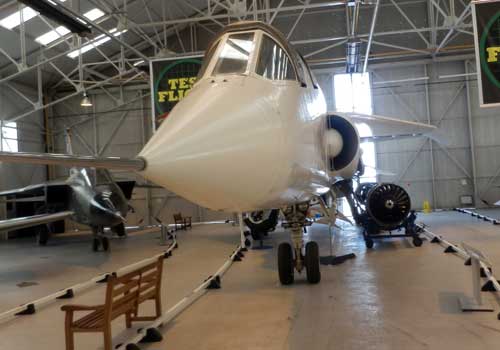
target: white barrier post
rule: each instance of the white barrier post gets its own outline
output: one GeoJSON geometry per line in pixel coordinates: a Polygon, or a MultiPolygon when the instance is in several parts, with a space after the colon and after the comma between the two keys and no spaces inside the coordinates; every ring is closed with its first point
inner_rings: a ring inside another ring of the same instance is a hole
{"type": "Polygon", "coordinates": [[[246,251],[246,246],[245,242],[246,240],[244,226],[243,217],[242,213],[238,213],[238,217],[240,232],[240,246],[242,250],[246,251]]]}
{"type": "Polygon", "coordinates": [[[463,242],[462,247],[470,257],[471,261],[472,275],[472,287],[473,297],[471,298],[464,296],[459,297],[459,301],[463,312],[475,312],[479,311],[484,312],[494,312],[493,308],[487,302],[483,302],[481,294],[481,262],[488,268],[492,266],[486,256],[480,251],[463,242]]]}
{"type": "Polygon", "coordinates": [[[162,224],[161,223],[160,234],[160,245],[162,246],[167,245],[168,237],[167,239],[168,233],[168,228],[166,225],[162,224]]]}

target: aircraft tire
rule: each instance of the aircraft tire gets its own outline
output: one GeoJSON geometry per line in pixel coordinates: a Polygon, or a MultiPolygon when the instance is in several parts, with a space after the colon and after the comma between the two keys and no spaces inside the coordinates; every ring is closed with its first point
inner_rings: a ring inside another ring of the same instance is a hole
{"type": "Polygon", "coordinates": [[[321,276],[319,258],[319,248],[317,242],[307,242],[305,250],[305,263],[308,283],[313,284],[318,284],[321,280],[321,276]]]}
{"type": "Polygon", "coordinates": [[[280,283],[283,285],[291,285],[294,281],[294,264],[292,246],[288,243],[284,242],[279,245],[278,250],[278,267],[280,283]]]}
{"type": "Polygon", "coordinates": [[[373,239],[369,238],[368,237],[365,241],[366,248],[371,249],[373,248],[374,244],[374,243],[373,239]]]}
{"type": "Polygon", "coordinates": [[[46,225],[42,225],[38,228],[37,233],[37,241],[38,245],[42,246],[46,246],[49,238],[50,233],[48,228],[46,225]]]}
{"type": "Polygon", "coordinates": [[[104,251],[108,251],[109,249],[109,239],[106,237],[102,237],[102,243],[103,249],[104,251]]]}
{"type": "Polygon", "coordinates": [[[92,242],[92,249],[95,253],[96,252],[99,250],[100,244],[100,240],[98,238],[94,238],[92,242]]]}

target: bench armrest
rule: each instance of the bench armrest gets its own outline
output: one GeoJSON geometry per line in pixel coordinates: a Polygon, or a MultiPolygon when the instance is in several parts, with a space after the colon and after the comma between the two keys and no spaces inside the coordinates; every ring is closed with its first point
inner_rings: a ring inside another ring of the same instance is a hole
{"type": "Polygon", "coordinates": [[[61,307],[61,311],[66,311],[64,312],[73,311],[96,311],[103,308],[105,306],[101,305],[88,306],[86,305],[65,305],[61,307]]]}

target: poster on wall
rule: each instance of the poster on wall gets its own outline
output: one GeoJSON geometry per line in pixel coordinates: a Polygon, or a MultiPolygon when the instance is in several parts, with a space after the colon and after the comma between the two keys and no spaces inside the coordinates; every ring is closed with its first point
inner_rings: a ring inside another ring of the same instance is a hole
{"type": "Polygon", "coordinates": [[[495,107],[500,106],[500,0],[493,1],[473,1],[472,7],[476,60],[478,77],[479,103],[481,107],[495,107]]]}
{"type": "Polygon", "coordinates": [[[150,70],[152,106],[153,127],[155,131],[168,116],[170,112],[178,102],[184,98],[188,94],[195,82],[197,76],[202,64],[203,56],[189,56],[191,57],[173,58],[165,58],[150,61],[150,70]]]}

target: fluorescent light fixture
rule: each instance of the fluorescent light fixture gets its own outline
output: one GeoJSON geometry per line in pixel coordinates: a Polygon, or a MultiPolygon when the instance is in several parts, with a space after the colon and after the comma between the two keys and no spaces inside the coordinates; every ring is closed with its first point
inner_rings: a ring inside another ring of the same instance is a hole
{"type": "MultiPolygon", "coordinates": [[[[83,54],[107,42],[112,39],[109,36],[102,34],[98,36],[93,40],[79,49],[73,51],[66,55],[69,57],[74,59],[74,58],[78,57],[80,53],[83,54]]],[[[109,32],[116,36],[126,32],[128,30],[126,30],[119,32],[115,31],[118,30],[115,28],[109,31],[109,32]]]]}
{"type": "Polygon", "coordinates": [[[146,61],[143,60],[141,60],[133,64],[134,66],[138,66],[144,63],[146,61]]]}
{"type": "MultiPolygon", "coordinates": [[[[21,13],[20,11],[16,11],[16,12],[0,20],[0,26],[1,26],[7,29],[11,30],[20,25],[21,21],[21,13]]],[[[39,13],[29,7],[25,7],[21,10],[22,12],[24,22],[27,22],[37,16],[39,13]]],[[[60,0],[61,2],[65,2],[67,0],[60,0]]]]}
{"type": "MultiPolygon", "coordinates": [[[[60,38],[70,33],[70,30],[63,26],[59,26],[54,30],[48,32],[36,38],[35,40],[43,45],[47,45],[60,38]]],[[[103,16],[104,16],[104,12],[96,8],[95,8],[83,14],[83,16],[92,21],[96,20],[103,16]]]]}
{"type": "Polygon", "coordinates": [[[92,107],[92,103],[90,99],[88,97],[86,93],[84,93],[83,98],[80,105],[83,107],[92,107]]]}

